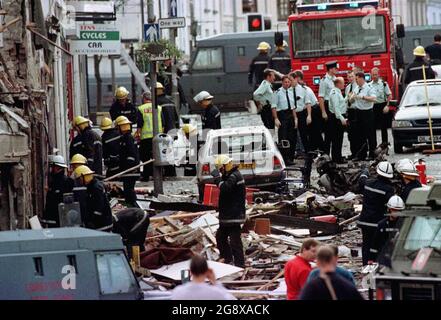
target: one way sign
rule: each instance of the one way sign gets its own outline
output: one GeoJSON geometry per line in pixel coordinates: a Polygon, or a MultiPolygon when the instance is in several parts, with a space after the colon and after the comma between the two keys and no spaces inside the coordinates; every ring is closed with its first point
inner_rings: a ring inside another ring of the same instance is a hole
{"type": "Polygon", "coordinates": [[[153,24],[144,24],[144,40],[147,42],[153,42],[159,40],[159,24],[155,23],[153,24]]]}

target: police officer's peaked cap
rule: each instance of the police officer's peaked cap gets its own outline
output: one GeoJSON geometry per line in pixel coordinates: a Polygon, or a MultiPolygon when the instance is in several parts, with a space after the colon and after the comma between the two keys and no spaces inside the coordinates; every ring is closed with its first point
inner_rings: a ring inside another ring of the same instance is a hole
{"type": "Polygon", "coordinates": [[[326,63],[327,70],[329,70],[333,68],[337,68],[337,63],[339,62],[335,61],[331,61],[326,63]]]}
{"type": "Polygon", "coordinates": [[[213,98],[213,96],[209,93],[206,91],[202,91],[194,97],[194,101],[198,103],[204,100],[214,99],[213,98]]]}

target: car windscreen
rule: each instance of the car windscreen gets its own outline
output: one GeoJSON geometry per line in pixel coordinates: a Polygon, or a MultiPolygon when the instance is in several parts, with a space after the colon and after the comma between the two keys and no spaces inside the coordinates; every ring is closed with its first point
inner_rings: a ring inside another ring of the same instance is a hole
{"type": "MultiPolygon", "coordinates": [[[[409,86],[402,100],[401,106],[406,107],[416,106],[420,106],[424,107],[427,106],[427,100],[425,90],[425,85],[417,85],[415,86],[409,86]]],[[[427,86],[428,90],[429,103],[430,105],[441,104],[441,84],[432,84],[427,86]]]]}
{"type": "Polygon", "coordinates": [[[295,58],[304,58],[321,57],[341,55],[369,54],[386,52],[385,23],[383,16],[376,15],[369,20],[363,17],[338,18],[294,21],[291,26],[293,34],[293,49],[295,54],[295,58]]]}
{"type": "Polygon", "coordinates": [[[441,219],[433,217],[416,217],[413,222],[408,233],[404,242],[404,249],[411,251],[418,250],[422,248],[429,247],[437,248],[441,249],[441,219]]]}
{"type": "Polygon", "coordinates": [[[254,134],[248,134],[228,136],[224,136],[216,137],[211,144],[209,156],[215,156],[221,154],[238,154],[242,153],[244,154],[262,151],[266,151],[268,147],[264,133],[258,133],[254,134]]]}

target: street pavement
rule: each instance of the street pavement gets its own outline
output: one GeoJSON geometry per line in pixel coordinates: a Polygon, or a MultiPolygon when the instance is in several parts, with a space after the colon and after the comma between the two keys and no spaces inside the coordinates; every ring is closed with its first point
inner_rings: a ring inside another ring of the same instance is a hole
{"type": "MultiPolygon", "coordinates": [[[[416,161],[423,158],[426,162],[427,170],[427,175],[433,176],[437,180],[441,181],[441,154],[433,155],[425,155],[419,150],[412,149],[407,151],[403,154],[395,154],[392,147],[389,148],[389,161],[394,163],[401,159],[406,158],[416,161]]],[[[163,186],[165,194],[198,193],[196,177],[183,177],[183,169],[178,168],[177,173],[178,177],[174,178],[165,178],[163,186]]],[[[221,123],[223,128],[263,125],[260,116],[254,112],[232,112],[230,113],[222,113],[221,123]]],[[[350,155],[349,142],[345,133],[343,147],[343,155],[346,156],[350,155]]],[[[153,182],[148,182],[146,183],[138,183],[138,186],[144,186],[153,188],[153,182]]],[[[381,141],[381,133],[378,129],[377,134],[377,141],[381,141]]],[[[389,130],[389,141],[393,141],[391,130],[389,130]]],[[[200,118],[198,115],[198,124],[200,124],[200,118]]]]}

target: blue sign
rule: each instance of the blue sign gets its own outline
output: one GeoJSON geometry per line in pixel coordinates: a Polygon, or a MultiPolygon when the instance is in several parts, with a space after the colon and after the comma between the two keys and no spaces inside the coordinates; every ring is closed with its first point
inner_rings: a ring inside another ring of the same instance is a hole
{"type": "Polygon", "coordinates": [[[170,0],[169,6],[170,10],[169,15],[171,17],[176,17],[178,16],[177,11],[177,0],[170,0]]]}
{"type": "Polygon", "coordinates": [[[155,23],[153,24],[144,24],[144,40],[148,42],[153,42],[159,40],[160,37],[159,32],[159,24],[155,23]]]}

